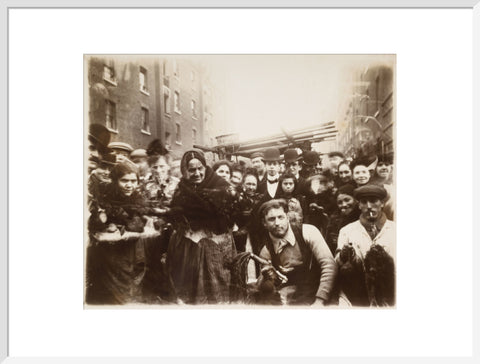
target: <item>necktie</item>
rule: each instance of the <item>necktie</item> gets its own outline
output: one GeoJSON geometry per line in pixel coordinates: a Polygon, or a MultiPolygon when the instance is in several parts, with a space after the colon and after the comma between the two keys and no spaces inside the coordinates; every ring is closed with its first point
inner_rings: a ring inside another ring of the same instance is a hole
{"type": "Polygon", "coordinates": [[[268,183],[273,184],[273,183],[277,183],[278,181],[278,179],[271,180],[267,179],[268,183]]]}

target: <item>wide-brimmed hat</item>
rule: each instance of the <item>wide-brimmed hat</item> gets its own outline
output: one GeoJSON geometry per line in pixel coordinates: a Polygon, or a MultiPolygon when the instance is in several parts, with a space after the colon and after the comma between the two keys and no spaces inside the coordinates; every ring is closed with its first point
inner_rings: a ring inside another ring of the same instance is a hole
{"type": "Polygon", "coordinates": [[[315,151],[309,151],[305,153],[303,157],[303,163],[306,165],[311,166],[315,166],[320,160],[319,154],[315,151]]]}
{"type": "Polygon", "coordinates": [[[268,148],[265,150],[263,160],[266,162],[278,162],[282,160],[279,149],[274,147],[270,147],[272,148],[268,148]]]}
{"type": "Polygon", "coordinates": [[[285,163],[292,163],[301,159],[301,157],[298,153],[296,149],[287,149],[284,153],[284,157],[285,163]]]}
{"type": "Polygon", "coordinates": [[[108,148],[115,150],[121,150],[126,151],[129,153],[133,151],[133,149],[128,143],[120,142],[110,142],[112,143],[108,144],[108,148]]]}

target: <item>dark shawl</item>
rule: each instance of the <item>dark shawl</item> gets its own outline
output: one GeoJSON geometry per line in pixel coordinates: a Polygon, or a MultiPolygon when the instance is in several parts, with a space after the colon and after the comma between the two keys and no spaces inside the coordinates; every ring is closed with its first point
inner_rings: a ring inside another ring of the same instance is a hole
{"type": "Polygon", "coordinates": [[[232,189],[229,183],[212,171],[211,167],[207,167],[204,180],[198,185],[194,185],[184,178],[181,179],[175,192],[171,204],[171,209],[168,214],[169,219],[178,227],[189,228],[194,231],[202,229],[206,229],[218,234],[227,232],[233,226],[232,217],[235,196],[231,192],[232,189]]]}

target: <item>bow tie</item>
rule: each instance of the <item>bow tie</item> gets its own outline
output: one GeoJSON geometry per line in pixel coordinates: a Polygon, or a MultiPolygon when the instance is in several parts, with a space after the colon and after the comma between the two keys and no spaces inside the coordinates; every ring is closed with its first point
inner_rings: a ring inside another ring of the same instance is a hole
{"type": "Polygon", "coordinates": [[[267,179],[267,182],[273,184],[273,183],[277,183],[278,181],[278,177],[277,179],[271,180],[267,179]]]}

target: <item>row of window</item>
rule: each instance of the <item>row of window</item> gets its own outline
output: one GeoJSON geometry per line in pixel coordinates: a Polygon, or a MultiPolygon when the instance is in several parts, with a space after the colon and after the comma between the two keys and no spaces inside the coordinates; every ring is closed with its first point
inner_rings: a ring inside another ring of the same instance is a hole
{"type": "MultiPolygon", "coordinates": [[[[140,67],[139,77],[140,91],[148,95],[147,80],[147,71],[144,67],[140,67]]],[[[113,67],[105,65],[104,68],[104,73],[103,77],[108,82],[116,85],[116,79],[114,73],[113,67]]],[[[170,108],[170,89],[166,86],[164,86],[164,111],[167,115],[171,113],[170,108]]],[[[179,114],[181,114],[180,105],[180,94],[177,90],[174,93],[174,111],[179,114]]],[[[193,118],[198,118],[197,111],[197,106],[196,101],[192,99],[191,102],[191,110],[193,118]]],[[[195,77],[193,70],[192,77],[195,77]]]]}
{"type": "MultiPolygon", "coordinates": [[[[106,127],[111,130],[115,131],[117,130],[116,113],[116,104],[109,100],[105,100],[105,117],[106,127]]],[[[145,133],[150,133],[149,110],[143,107],[141,109],[141,131],[145,133]]],[[[181,127],[180,123],[176,123],[175,140],[178,144],[182,142],[181,133],[181,127]]],[[[197,140],[197,132],[196,128],[192,128],[192,139],[194,145],[197,140]]],[[[167,144],[171,143],[170,139],[170,135],[168,132],[166,134],[167,144]]]]}
{"type": "MultiPolygon", "coordinates": [[[[164,113],[170,115],[171,113],[171,93],[169,88],[165,86],[163,87],[164,99],[164,113]]],[[[177,114],[181,114],[180,103],[180,93],[176,90],[174,93],[174,110],[177,114]]],[[[192,117],[196,119],[198,118],[197,109],[197,105],[196,101],[192,99],[190,105],[191,109],[192,117]]]]}
{"type": "MultiPolygon", "coordinates": [[[[116,86],[117,82],[114,69],[113,64],[108,65],[104,65],[103,78],[108,82],[116,86]]],[[[140,90],[144,93],[148,94],[147,69],[141,66],[140,65],[139,74],[139,80],[140,90]]],[[[174,76],[178,78],[180,75],[179,67],[176,61],[172,64],[174,65],[173,72],[174,76]]],[[[191,70],[190,77],[193,88],[195,85],[196,79],[196,75],[195,71],[191,70]]],[[[163,64],[163,75],[166,75],[166,68],[167,63],[166,60],[163,64]]]]}
{"type": "MultiPolygon", "coordinates": [[[[111,65],[104,65],[103,75],[103,79],[112,85],[117,86],[117,80],[115,74],[114,67],[111,65]]],[[[149,95],[148,89],[147,84],[148,86],[147,77],[147,71],[144,67],[140,66],[139,75],[139,90],[143,93],[149,95]]]]}
{"type": "MultiPolygon", "coordinates": [[[[106,127],[113,131],[117,131],[116,112],[116,104],[109,100],[105,100],[105,121],[106,127]]],[[[146,133],[150,133],[149,110],[143,106],[141,109],[141,130],[146,133]]]]}

